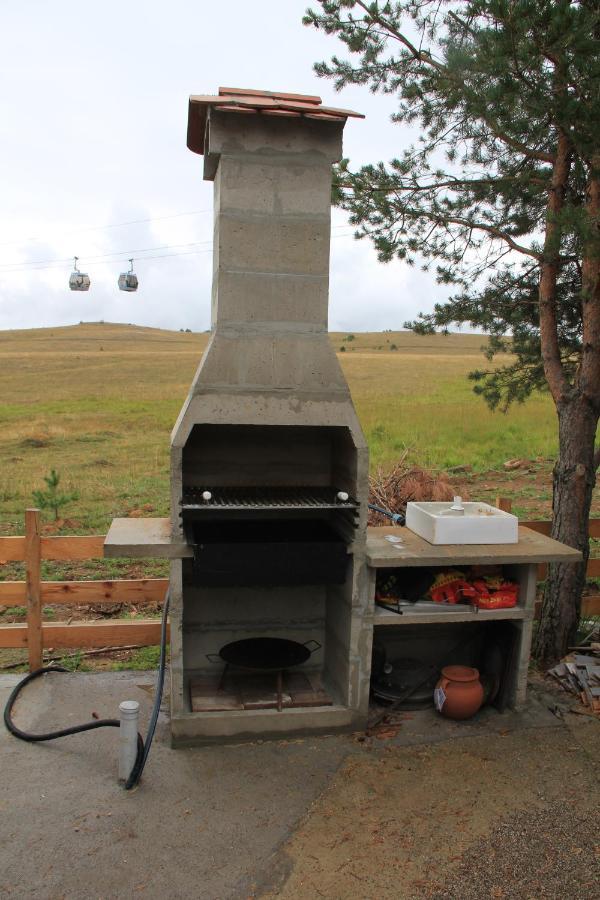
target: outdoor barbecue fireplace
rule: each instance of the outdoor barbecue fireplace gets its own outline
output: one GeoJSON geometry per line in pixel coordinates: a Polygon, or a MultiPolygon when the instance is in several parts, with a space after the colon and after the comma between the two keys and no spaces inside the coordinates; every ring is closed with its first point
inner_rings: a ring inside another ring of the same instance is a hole
{"type": "Polygon", "coordinates": [[[369,689],[371,630],[365,559],[368,453],[343,374],[327,335],[331,167],[342,155],[342,130],[350,111],[323,108],[319,98],[220,88],[219,96],[190,98],[187,146],[204,157],[204,178],[214,181],[214,261],[211,338],[171,437],[172,542],[187,545],[188,555],[171,563],[171,610],[172,734],[174,743],[356,728],[366,721],[369,689]]]}

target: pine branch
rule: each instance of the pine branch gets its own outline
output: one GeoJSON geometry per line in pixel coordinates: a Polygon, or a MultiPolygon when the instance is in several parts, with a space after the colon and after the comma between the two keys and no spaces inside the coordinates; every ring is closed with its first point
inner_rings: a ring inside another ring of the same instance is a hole
{"type": "Polygon", "coordinates": [[[444,221],[487,233],[504,242],[513,250],[522,254],[538,260],[542,260],[542,255],[532,249],[518,243],[509,235],[504,232],[498,227],[479,222],[472,222],[467,219],[452,217],[446,217],[444,221]]]}
{"type": "MultiPolygon", "coordinates": [[[[449,68],[433,58],[431,53],[420,50],[409,40],[405,34],[396,29],[390,21],[377,14],[373,6],[369,6],[361,0],[356,0],[356,5],[360,7],[372,21],[378,22],[386,31],[392,37],[404,46],[411,54],[415,60],[432,68],[438,73],[451,80],[460,83],[458,78],[449,68]]],[[[522,154],[528,158],[552,164],[555,158],[552,154],[530,147],[506,133],[488,113],[483,113],[482,118],[494,136],[512,149],[522,154]]]]}
{"type": "Polygon", "coordinates": [[[384,28],[387,33],[408,49],[416,61],[422,62],[427,65],[444,74],[448,74],[448,70],[446,66],[435,60],[429,52],[420,50],[401,32],[396,29],[391,23],[380,15],[375,13],[374,7],[370,7],[361,0],[356,0],[356,5],[360,7],[372,20],[378,22],[384,28]]]}

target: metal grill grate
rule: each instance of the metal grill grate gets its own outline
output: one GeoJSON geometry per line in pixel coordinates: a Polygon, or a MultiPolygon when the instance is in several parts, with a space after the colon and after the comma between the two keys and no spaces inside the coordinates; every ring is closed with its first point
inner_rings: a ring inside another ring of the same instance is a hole
{"type": "Polygon", "coordinates": [[[308,509],[357,509],[360,505],[354,498],[338,499],[338,489],[331,487],[215,487],[208,488],[188,487],[183,489],[183,496],[181,504],[182,510],[250,510],[271,509],[275,510],[308,509]],[[210,497],[204,497],[209,492],[210,497]]]}

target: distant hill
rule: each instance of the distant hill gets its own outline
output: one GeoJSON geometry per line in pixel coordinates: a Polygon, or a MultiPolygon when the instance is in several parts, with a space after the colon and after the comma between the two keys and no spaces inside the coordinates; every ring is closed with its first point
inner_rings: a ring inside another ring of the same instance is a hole
{"type": "MultiPolygon", "coordinates": [[[[121,353],[134,352],[188,351],[203,352],[210,334],[174,331],[128,324],[98,322],[47,328],[0,331],[0,354],[21,353],[90,353],[111,350],[121,353]]],[[[386,331],[382,332],[330,332],[330,339],[335,350],[350,353],[388,353],[393,352],[432,355],[479,355],[486,340],[485,335],[453,333],[448,335],[419,336],[409,331],[386,331]]]]}

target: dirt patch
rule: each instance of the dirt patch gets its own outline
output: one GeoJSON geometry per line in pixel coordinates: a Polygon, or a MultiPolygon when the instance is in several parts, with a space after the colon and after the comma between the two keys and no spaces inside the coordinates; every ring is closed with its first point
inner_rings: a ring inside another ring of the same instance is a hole
{"type": "MultiPolygon", "coordinates": [[[[589,854],[597,827],[584,838],[555,822],[556,810],[565,808],[589,825],[598,794],[592,762],[567,729],[543,729],[501,733],[494,741],[488,736],[463,739],[443,744],[405,748],[389,746],[378,752],[351,757],[284,849],[290,873],[285,884],[258,896],[302,900],[309,896],[340,900],[351,897],[413,900],[419,898],[520,898],[569,896],[563,892],[552,893],[552,885],[561,882],[540,866],[540,856],[589,854]],[[521,883],[517,872],[507,885],[510,848],[519,844],[519,868],[528,866],[521,883]],[[498,860],[496,874],[490,854],[493,850],[498,860]],[[463,879],[471,894],[460,889],[463,879]],[[540,822],[544,822],[543,841],[540,837],[540,822]]],[[[590,869],[588,864],[573,884],[571,896],[599,896],[586,890],[590,869]]],[[[576,867],[571,868],[571,877],[578,877],[576,867]]]]}
{"type": "Polygon", "coordinates": [[[519,468],[507,471],[503,469],[452,475],[452,482],[459,492],[468,493],[473,498],[495,504],[497,496],[507,498],[512,501],[515,513],[530,519],[550,519],[552,506],[552,460],[523,460],[519,468]]]}
{"type": "Polygon", "coordinates": [[[432,900],[480,900],[484,898],[531,898],[552,900],[577,896],[592,900],[600,899],[599,875],[600,857],[599,853],[600,825],[597,813],[589,806],[583,809],[572,802],[558,801],[530,811],[521,812],[496,826],[487,837],[477,842],[470,848],[455,874],[443,889],[433,894],[432,900]]]}
{"type": "Polygon", "coordinates": [[[33,435],[23,439],[21,442],[21,447],[26,448],[37,449],[46,448],[50,446],[52,442],[52,438],[49,434],[39,434],[33,435]]]}

